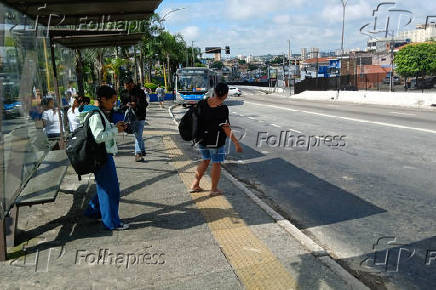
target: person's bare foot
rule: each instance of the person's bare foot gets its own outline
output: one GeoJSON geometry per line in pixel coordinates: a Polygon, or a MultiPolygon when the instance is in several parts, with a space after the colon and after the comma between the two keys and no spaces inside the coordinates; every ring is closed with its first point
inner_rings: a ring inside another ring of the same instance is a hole
{"type": "Polygon", "coordinates": [[[216,190],[212,190],[211,189],[210,194],[209,196],[213,197],[214,196],[219,196],[224,194],[221,190],[217,189],[216,190]]]}
{"type": "Polygon", "coordinates": [[[204,189],[203,189],[199,186],[192,186],[189,192],[191,193],[195,193],[204,191],[204,189]]]}

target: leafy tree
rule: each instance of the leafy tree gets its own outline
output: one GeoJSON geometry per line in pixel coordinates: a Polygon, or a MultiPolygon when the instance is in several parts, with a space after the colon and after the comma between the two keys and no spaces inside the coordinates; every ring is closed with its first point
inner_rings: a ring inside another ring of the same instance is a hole
{"type": "Polygon", "coordinates": [[[224,67],[224,64],[220,61],[216,61],[209,67],[214,68],[220,70],[224,67]]]}
{"type": "Polygon", "coordinates": [[[249,71],[253,71],[258,69],[260,67],[257,65],[249,64],[248,69],[249,71]]]}
{"type": "Polygon", "coordinates": [[[424,43],[410,44],[402,48],[395,56],[396,72],[404,77],[415,77],[417,78],[421,76],[431,75],[436,73],[436,42],[431,42],[429,43],[424,43]]]}
{"type": "Polygon", "coordinates": [[[284,56],[278,56],[274,58],[270,63],[271,64],[282,64],[287,61],[284,56]]]}

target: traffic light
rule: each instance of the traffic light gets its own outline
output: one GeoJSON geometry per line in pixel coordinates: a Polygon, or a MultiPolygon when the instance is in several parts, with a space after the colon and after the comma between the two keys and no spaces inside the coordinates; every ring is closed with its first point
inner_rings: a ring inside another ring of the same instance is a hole
{"type": "Polygon", "coordinates": [[[228,46],[225,47],[225,52],[226,54],[230,54],[231,52],[230,51],[230,47],[228,46]]]}

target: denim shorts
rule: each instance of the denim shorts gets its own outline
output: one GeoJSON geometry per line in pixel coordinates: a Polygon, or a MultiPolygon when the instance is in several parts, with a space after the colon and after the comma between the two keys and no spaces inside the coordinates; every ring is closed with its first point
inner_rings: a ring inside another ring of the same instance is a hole
{"type": "Polygon", "coordinates": [[[221,163],[225,161],[226,155],[225,150],[225,146],[222,146],[218,148],[209,148],[203,145],[199,145],[199,149],[201,153],[203,161],[204,160],[211,160],[212,163],[221,163]]]}

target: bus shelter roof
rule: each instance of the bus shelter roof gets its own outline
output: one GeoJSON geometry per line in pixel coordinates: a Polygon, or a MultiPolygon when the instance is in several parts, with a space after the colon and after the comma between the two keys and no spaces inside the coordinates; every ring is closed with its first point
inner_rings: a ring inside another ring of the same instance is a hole
{"type": "Polygon", "coordinates": [[[139,33],[129,34],[125,31],[88,31],[66,30],[50,30],[50,36],[51,40],[55,43],[61,44],[63,46],[72,49],[97,48],[121,46],[131,46],[137,44],[141,40],[144,35],[143,33],[139,33]]]}
{"type": "Polygon", "coordinates": [[[31,18],[38,21],[40,24],[53,26],[74,25],[78,25],[91,22],[95,23],[115,21],[123,21],[144,20],[153,14],[163,0],[77,0],[73,1],[69,0],[5,0],[4,2],[13,8],[27,15],[31,18]]]}

